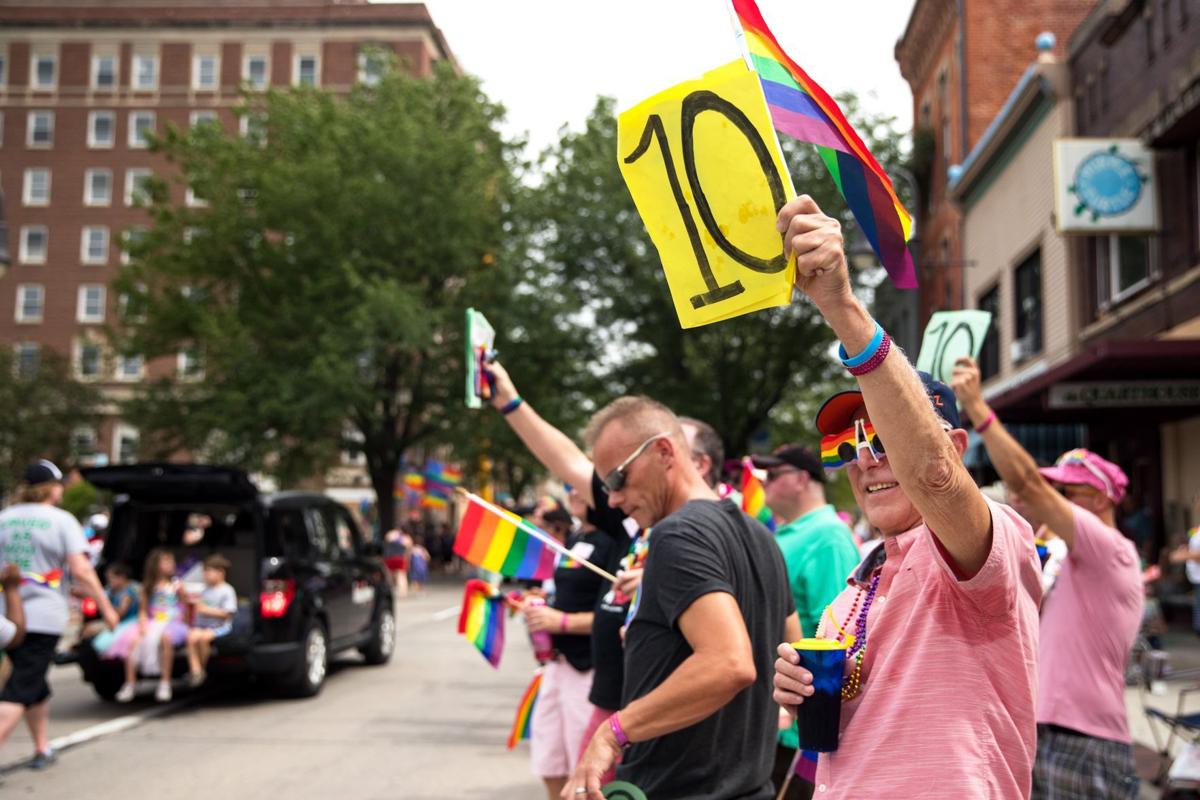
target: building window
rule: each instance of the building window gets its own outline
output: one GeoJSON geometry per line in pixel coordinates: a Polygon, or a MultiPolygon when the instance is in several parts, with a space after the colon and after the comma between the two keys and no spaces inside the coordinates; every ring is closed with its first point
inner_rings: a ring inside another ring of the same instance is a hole
{"type": "Polygon", "coordinates": [[[252,89],[265,89],[268,84],[268,61],[265,55],[249,55],[244,59],[243,78],[252,89]]]}
{"type": "Polygon", "coordinates": [[[198,110],[190,112],[189,119],[190,127],[195,127],[202,124],[216,124],[218,121],[217,112],[214,110],[209,110],[198,110]]]}
{"type": "Polygon", "coordinates": [[[54,112],[45,110],[29,112],[27,128],[27,146],[35,148],[48,148],[53,145],[54,135],[54,125],[55,119],[54,112]]]}
{"type": "Polygon", "coordinates": [[[57,81],[57,57],[52,54],[34,54],[31,59],[30,82],[33,89],[55,89],[57,81]]]}
{"type": "Polygon", "coordinates": [[[360,51],[357,56],[357,77],[359,82],[367,86],[376,86],[382,78],[387,62],[385,53],[375,49],[360,51]]]}
{"type": "Polygon", "coordinates": [[[93,56],[92,63],[91,86],[95,89],[114,89],[117,84],[117,60],[115,55],[109,54],[93,56]]]}
{"type": "Polygon", "coordinates": [[[97,451],[98,437],[95,429],[90,426],[79,426],[73,429],[71,437],[71,454],[78,459],[88,459],[94,457],[97,451]]]}
{"type": "Polygon", "coordinates": [[[116,372],[115,376],[118,381],[139,381],[143,376],[144,358],[140,355],[120,355],[117,359],[116,372]]]}
{"type": "Polygon", "coordinates": [[[24,171],[23,197],[23,204],[27,206],[39,206],[43,207],[49,205],[51,197],[51,171],[47,168],[29,168],[24,171]]]}
{"type": "Polygon", "coordinates": [[[204,374],[201,356],[198,348],[193,347],[179,352],[177,356],[177,377],[181,380],[201,380],[204,374]]]}
{"type": "Polygon", "coordinates": [[[125,230],[122,237],[122,247],[120,260],[123,265],[129,264],[131,260],[131,252],[142,240],[146,234],[146,228],[142,226],[135,226],[125,230]]]}
{"type": "Polygon", "coordinates": [[[155,130],[155,112],[151,111],[140,110],[129,112],[128,146],[132,149],[146,149],[149,145],[149,137],[155,130]]]}
{"type": "Polygon", "coordinates": [[[240,135],[244,138],[249,138],[257,140],[261,142],[265,137],[266,129],[265,118],[263,114],[259,112],[246,112],[241,115],[239,119],[239,129],[240,135]]]}
{"type": "Polygon", "coordinates": [[[21,263],[28,264],[46,264],[48,245],[48,228],[43,225],[26,225],[21,227],[20,233],[19,256],[21,263]]]}
{"type": "Polygon", "coordinates": [[[123,424],[118,424],[114,431],[114,454],[115,462],[119,464],[137,462],[139,453],[139,433],[137,429],[123,424]]]}
{"type": "Polygon", "coordinates": [[[85,169],[84,194],[84,204],[90,206],[107,206],[111,204],[112,194],[112,174],[111,170],[104,168],[85,169]]]}
{"type": "MultiPolygon", "coordinates": [[[[193,187],[189,185],[186,189],[185,194],[185,203],[187,207],[202,208],[208,206],[208,202],[203,198],[197,195],[193,187]]],[[[185,239],[190,243],[190,235],[185,235],[185,239]]],[[[187,230],[185,234],[189,233],[187,230]]]]}
{"type": "Polygon", "coordinates": [[[132,84],[134,89],[141,90],[153,90],[157,88],[158,82],[158,56],[149,54],[138,54],[133,56],[132,63],[132,84]]]}
{"type": "Polygon", "coordinates": [[[111,111],[95,111],[89,113],[88,122],[87,142],[89,147],[96,149],[113,147],[115,137],[115,114],[111,111]]]}
{"type": "Polygon", "coordinates": [[[105,298],[106,290],[105,286],[97,284],[84,284],[78,288],[77,321],[81,323],[103,323],[105,315],[105,298]]]}
{"type": "Polygon", "coordinates": [[[997,285],[980,297],[978,305],[979,310],[990,312],[992,316],[992,322],[988,329],[980,352],[979,363],[982,378],[985,380],[999,373],[1000,339],[999,329],[1000,323],[999,286],[997,285]]]}
{"type": "Polygon", "coordinates": [[[1042,351],[1042,291],[1040,249],[1029,256],[1016,268],[1015,275],[1015,326],[1016,340],[1013,344],[1013,361],[1018,362],[1029,358],[1042,351]]]}
{"type": "Polygon", "coordinates": [[[0,86],[4,86],[7,82],[7,60],[5,52],[0,52],[0,86]]]}
{"type": "Polygon", "coordinates": [[[132,206],[136,203],[146,203],[150,199],[147,189],[147,185],[152,176],[151,170],[146,168],[131,168],[126,170],[125,177],[125,186],[124,201],[126,206],[132,206]]]}
{"type": "Polygon", "coordinates": [[[298,86],[304,86],[313,87],[317,86],[319,82],[318,71],[318,59],[316,55],[307,54],[303,54],[296,57],[294,78],[293,83],[298,86]]]}
{"type": "Polygon", "coordinates": [[[219,61],[217,56],[212,54],[197,55],[194,60],[193,88],[203,90],[217,89],[219,78],[219,61]]]}
{"type": "MultiPolygon", "coordinates": [[[[4,135],[4,128],[5,116],[3,111],[0,111],[0,147],[4,146],[3,145],[4,135]]],[[[4,84],[0,83],[0,87],[4,84]]]]}
{"type": "Polygon", "coordinates": [[[84,264],[104,264],[108,262],[109,240],[109,229],[105,226],[86,226],[82,229],[81,242],[81,259],[84,264]]]}
{"type": "Polygon", "coordinates": [[[21,342],[14,345],[14,365],[16,377],[23,379],[32,379],[37,375],[40,353],[40,344],[33,342],[21,342]]]}
{"type": "Polygon", "coordinates": [[[77,340],[75,350],[75,369],[76,377],[81,380],[97,380],[101,374],[102,352],[100,345],[95,342],[83,340],[77,340]]]}
{"type": "Polygon", "coordinates": [[[39,323],[43,321],[44,301],[44,287],[39,284],[23,284],[17,286],[16,313],[16,321],[20,323],[39,323]]]}
{"type": "Polygon", "coordinates": [[[1101,310],[1120,302],[1147,286],[1153,278],[1152,241],[1150,237],[1110,235],[1091,239],[1095,246],[1095,260],[1097,267],[1097,296],[1101,310]]]}

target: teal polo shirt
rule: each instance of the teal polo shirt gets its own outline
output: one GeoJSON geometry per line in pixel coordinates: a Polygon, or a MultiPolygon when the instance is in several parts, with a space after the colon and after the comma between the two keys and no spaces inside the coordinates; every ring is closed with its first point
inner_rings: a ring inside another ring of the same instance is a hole
{"type": "MultiPolygon", "coordinates": [[[[833,505],[827,504],[808,513],[780,528],[774,537],[784,556],[789,584],[791,588],[804,637],[814,637],[821,616],[825,609],[846,587],[846,580],[860,562],[860,556],[849,529],[837,515],[833,505]]],[[[780,732],[779,742],[786,747],[796,748],[798,744],[797,728],[794,723],[790,728],[780,732]]]]}

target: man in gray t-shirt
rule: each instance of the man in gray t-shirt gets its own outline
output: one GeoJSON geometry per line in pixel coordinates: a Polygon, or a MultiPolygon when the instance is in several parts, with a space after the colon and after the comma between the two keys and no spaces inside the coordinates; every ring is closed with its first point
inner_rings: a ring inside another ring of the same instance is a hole
{"type": "Polygon", "coordinates": [[[0,512],[0,563],[16,564],[23,576],[20,595],[26,619],[26,635],[21,644],[6,651],[14,670],[0,693],[0,746],[24,715],[37,748],[31,765],[39,769],[53,762],[48,740],[49,686],[46,678],[58,640],[67,625],[68,609],[62,586],[67,570],[86,596],[94,598],[107,625],[114,628],[119,621],[87,556],[88,544],[75,517],[57,507],[63,494],[62,472],[51,462],[43,460],[27,466],[16,504],[0,512]]]}

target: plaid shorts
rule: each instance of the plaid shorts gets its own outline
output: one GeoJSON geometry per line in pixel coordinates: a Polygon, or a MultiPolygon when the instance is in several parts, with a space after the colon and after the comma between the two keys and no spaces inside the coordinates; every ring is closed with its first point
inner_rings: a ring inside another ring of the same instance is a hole
{"type": "Polygon", "coordinates": [[[1080,734],[1055,726],[1038,724],[1037,757],[1034,767],[1031,800],[1137,800],[1139,786],[1130,745],[1080,734]]]}

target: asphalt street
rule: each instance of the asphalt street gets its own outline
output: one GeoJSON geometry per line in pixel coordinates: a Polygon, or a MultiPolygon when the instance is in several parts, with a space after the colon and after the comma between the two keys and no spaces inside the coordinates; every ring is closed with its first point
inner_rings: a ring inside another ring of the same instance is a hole
{"type": "MultiPolygon", "coordinates": [[[[527,742],[511,753],[504,746],[518,701],[535,665],[520,620],[508,620],[508,643],[500,669],[494,671],[469,644],[455,633],[461,580],[431,586],[422,596],[397,601],[398,635],[397,654],[387,666],[369,668],[351,654],[336,661],[322,693],[312,700],[282,700],[248,690],[219,691],[193,698],[180,689],[176,702],[165,708],[153,704],[151,683],[137,702],[123,707],[98,700],[71,664],[53,669],[52,737],[74,736],[87,740],[62,752],[57,764],[42,772],[12,767],[0,779],[2,798],[163,798],[204,800],[260,797],[434,800],[473,798],[492,800],[545,797],[539,781],[530,774],[527,742]]],[[[0,750],[0,764],[11,765],[31,754],[29,735],[22,725],[0,750]]]]}

